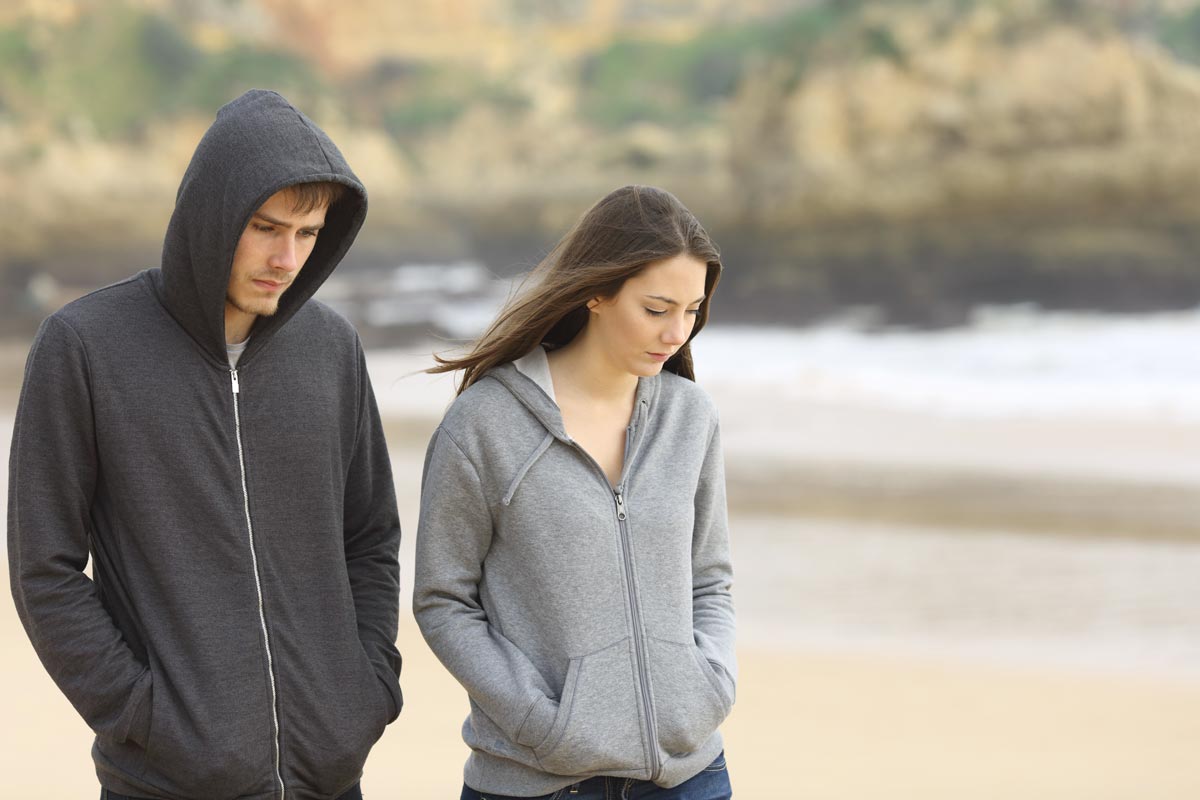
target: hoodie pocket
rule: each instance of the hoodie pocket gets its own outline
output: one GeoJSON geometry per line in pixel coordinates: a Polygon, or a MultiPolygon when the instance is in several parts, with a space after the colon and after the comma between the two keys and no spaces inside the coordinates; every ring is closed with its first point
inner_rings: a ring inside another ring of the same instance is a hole
{"type": "Polygon", "coordinates": [[[335,796],[346,789],[360,775],[369,752],[382,735],[391,714],[390,694],[360,645],[348,644],[344,656],[333,650],[309,654],[312,665],[324,660],[324,676],[318,673],[298,675],[297,668],[290,670],[284,692],[283,723],[286,727],[284,749],[295,780],[326,796],[335,796]],[[350,658],[351,648],[357,651],[350,658]]]}
{"type": "Polygon", "coordinates": [[[271,732],[255,720],[262,718],[254,703],[243,702],[240,712],[234,712],[234,702],[226,692],[207,703],[188,702],[159,666],[152,661],[151,717],[145,752],[145,765],[140,777],[145,782],[185,796],[238,796],[249,793],[270,775],[271,732]]]}
{"type": "Polygon", "coordinates": [[[707,740],[729,713],[732,702],[715,671],[694,644],[674,642],[651,637],[649,641],[651,658],[651,680],[660,747],[670,756],[684,755],[693,752],[707,740]]]}
{"type": "Polygon", "coordinates": [[[635,690],[629,638],[625,638],[591,654],[571,659],[566,676],[557,714],[545,741],[535,749],[535,755],[543,771],[564,775],[587,775],[644,769],[648,759],[644,748],[635,690]]]}

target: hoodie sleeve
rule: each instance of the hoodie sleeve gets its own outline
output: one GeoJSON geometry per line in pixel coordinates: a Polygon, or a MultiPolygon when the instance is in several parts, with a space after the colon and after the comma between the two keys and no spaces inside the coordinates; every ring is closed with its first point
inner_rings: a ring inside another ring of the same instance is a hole
{"type": "Polygon", "coordinates": [[[726,502],[725,476],[718,423],[713,430],[702,467],[695,497],[695,523],[692,546],[693,622],[695,640],[701,652],[727,682],[730,698],[734,698],[737,672],[735,652],[735,619],[731,591],[732,575],[726,502]]]}
{"type": "Polygon", "coordinates": [[[345,486],[343,532],[346,564],[356,612],[359,638],[380,680],[387,690],[391,704],[389,722],[397,717],[403,704],[399,681],[401,658],[395,644],[398,631],[399,599],[399,557],[400,527],[390,463],[380,417],[367,371],[364,353],[359,344],[359,428],[345,486]]]}
{"type": "Polygon", "coordinates": [[[477,471],[449,434],[439,427],[430,444],[424,469],[416,554],[413,607],[417,621],[430,648],[484,712],[511,740],[531,748],[541,744],[550,730],[558,705],[547,682],[528,658],[518,648],[491,625],[480,603],[479,588],[484,560],[492,540],[492,518],[477,471]]]}
{"type": "Polygon", "coordinates": [[[52,315],[39,328],[27,362],[10,451],[8,534],[10,585],[19,616],[47,672],[91,728],[99,735],[145,745],[150,723],[151,673],[130,649],[97,595],[97,587],[84,571],[88,561],[91,505],[98,469],[87,357],[83,342],[68,323],[52,315]]]}

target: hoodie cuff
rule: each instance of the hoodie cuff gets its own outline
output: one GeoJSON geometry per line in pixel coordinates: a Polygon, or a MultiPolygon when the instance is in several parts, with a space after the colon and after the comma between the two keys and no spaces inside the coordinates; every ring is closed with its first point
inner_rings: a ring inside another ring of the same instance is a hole
{"type": "Polygon", "coordinates": [[[558,704],[544,695],[540,695],[530,709],[516,736],[516,742],[521,745],[532,748],[536,750],[544,743],[553,725],[558,709],[558,704]]]}

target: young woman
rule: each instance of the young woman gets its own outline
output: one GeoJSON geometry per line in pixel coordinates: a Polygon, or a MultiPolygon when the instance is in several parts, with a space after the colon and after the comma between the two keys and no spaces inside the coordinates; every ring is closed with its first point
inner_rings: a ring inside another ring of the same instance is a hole
{"type": "Polygon", "coordinates": [[[703,328],[722,267],[717,249],[693,215],[671,194],[651,187],[628,186],[611,193],[588,211],[531,276],[531,284],[508,304],[466,357],[439,360],[433,372],[463,370],[459,394],[431,440],[424,469],[414,589],[414,614],[432,650],[469,693],[471,712],[462,732],[470,749],[462,798],[667,798],[713,800],[732,796],[718,727],[732,708],[735,691],[734,621],[723,471],[716,410],[694,380],[689,341],[703,328]]]}

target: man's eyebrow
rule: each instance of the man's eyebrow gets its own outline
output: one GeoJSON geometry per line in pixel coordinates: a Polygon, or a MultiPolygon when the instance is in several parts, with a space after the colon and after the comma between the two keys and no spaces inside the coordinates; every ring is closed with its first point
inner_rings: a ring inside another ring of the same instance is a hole
{"type": "MultiPolygon", "coordinates": [[[[292,227],[290,223],[275,219],[265,214],[260,211],[256,211],[252,216],[268,223],[281,227],[288,228],[292,227]]],[[[300,226],[299,230],[319,230],[323,228],[324,223],[314,225],[300,226]]]]}
{"type": "MultiPolygon", "coordinates": [[[[649,299],[654,299],[673,306],[678,305],[677,301],[663,296],[653,295],[646,295],[645,297],[649,299]]],[[[689,305],[702,302],[705,298],[705,296],[701,296],[700,298],[692,301],[689,305]]]]}

